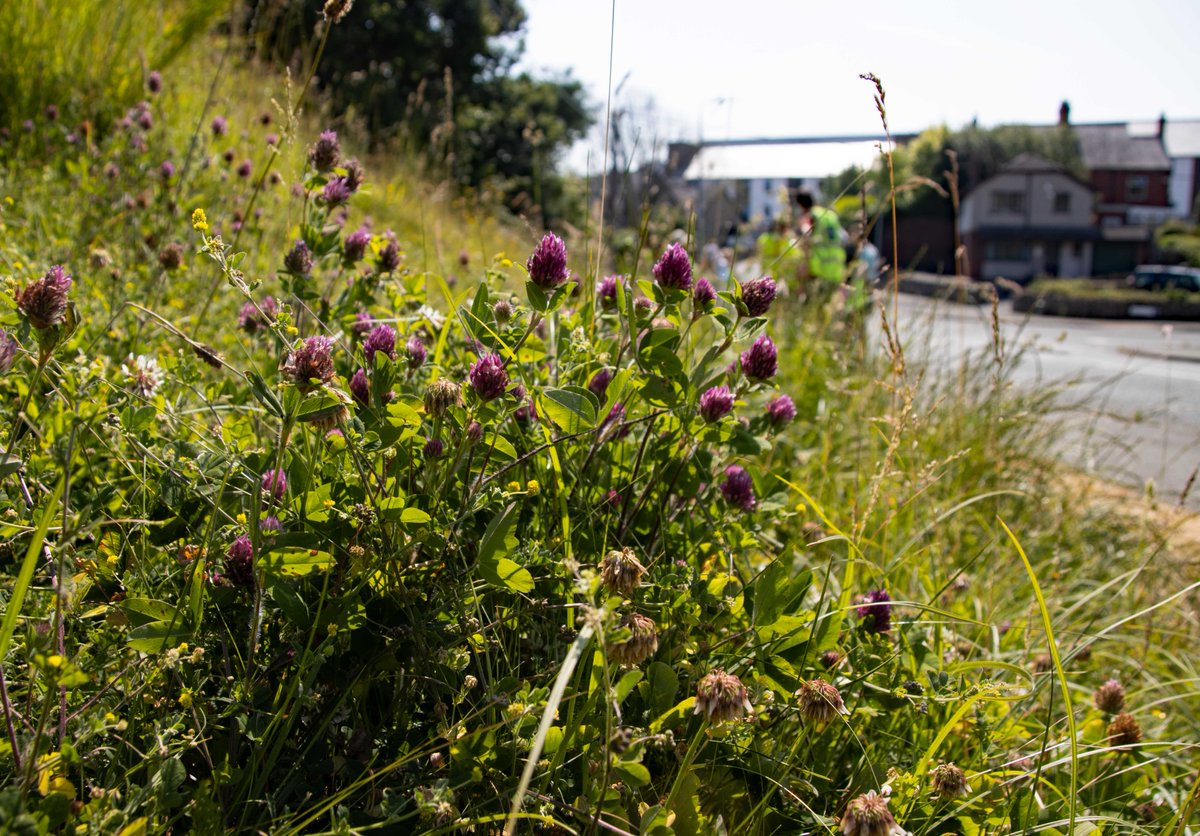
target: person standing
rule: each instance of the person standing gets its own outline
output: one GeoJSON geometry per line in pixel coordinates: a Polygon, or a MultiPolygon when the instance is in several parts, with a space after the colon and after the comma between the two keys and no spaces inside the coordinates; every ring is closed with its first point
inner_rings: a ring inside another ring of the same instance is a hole
{"type": "Polygon", "coordinates": [[[811,193],[802,189],[796,193],[796,203],[799,209],[799,220],[800,230],[807,254],[807,271],[806,296],[828,301],[835,289],[843,283],[846,263],[842,229],[837,214],[829,208],[817,205],[811,193]]]}

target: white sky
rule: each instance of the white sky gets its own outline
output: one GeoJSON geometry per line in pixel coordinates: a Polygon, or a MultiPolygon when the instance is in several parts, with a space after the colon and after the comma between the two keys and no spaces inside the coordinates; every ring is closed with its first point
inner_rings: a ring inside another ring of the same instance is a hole
{"type": "MultiPolygon", "coordinates": [[[[628,74],[622,102],[642,109],[647,98],[656,102],[657,124],[643,126],[643,141],[706,138],[872,133],[881,129],[869,86],[858,74],[874,71],[885,83],[889,121],[894,132],[915,132],[939,122],[958,127],[976,117],[983,126],[1012,122],[1053,123],[1062,99],[1070,100],[1072,121],[1113,121],[1200,117],[1200,3],[1195,0],[1009,0],[1002,2],[927,0],[822,0],[616,0],[614,27],[612,4],[601,0],[523,0],[529,15],[524,68],[571,72],[586,85],[602,119],[609,68],[610,31],[615,33],[612,74],[614,88],[628,74]]],[[[590,141],[595,169],[602,150],[603,128],[590,141]]],[[[577,148],[569,162],[582,170],[588,152],[577,148]]]]}

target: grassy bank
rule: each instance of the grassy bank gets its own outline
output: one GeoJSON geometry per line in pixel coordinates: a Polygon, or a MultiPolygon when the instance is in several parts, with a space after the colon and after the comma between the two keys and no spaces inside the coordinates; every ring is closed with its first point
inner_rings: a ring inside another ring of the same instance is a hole
{"type": "Polygon", "coordinates": [[[6,150],[1,246],[9,288],[2,316],[0,563],[5,605],[0,637],[5,729],[0,748],[0,827],[22,832],[428,832],[879,833],[894,821],[911,833],[1191,832],[1197,763],[1195,554],[1174,546],[1150,518],[1136,525],[1064,487],[1049,444],[1048,394],[1015,387],[1011,346],[993,345],[946,377],[893,346],[867,346],[855,314],[775,298],[769,279],[709,293],[681,249],[628,277],[604,279],[577,247],[539,237],[385,159],[354,158],[293,105],[283,80],[253,95],[258,69],[225,64],[203,44],[110,134],[89,144],[48,123],[6,150]]]}

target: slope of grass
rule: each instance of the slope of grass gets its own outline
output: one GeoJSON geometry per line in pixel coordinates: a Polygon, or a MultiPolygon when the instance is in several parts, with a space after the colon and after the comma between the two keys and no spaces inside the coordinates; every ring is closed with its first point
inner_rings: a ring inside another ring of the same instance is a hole
{"type": "Polygon", "coordinates": [[[496,832],[755,833],[852,831],[868,813],[916,833],[1191,832],[1197,762],[1195,561],[1150,524],[1134,526],[1064,488],[1051,449],[1050,393],[1015,388],[1006,347],[966,358],[951,376],[900,352],[887,324],[877,341],[854,313],[728,289],[708,303],[683,290],[679,258],[600,290],[572,246],[581,289],[565,286],[552,241],[543,243],[531,285],[521,267],[537,236],[384,157],[365,159],[366,180],[344,211],[325,198],[330,180],[351,173],[348,131],[340,166],[320,166],[307,155],[324,125],[293,102],[303,87],[232,62],[217,41],[190,53],[129,123],[89,146],[51,124],[5,153],[0,248],[11,290],[0,324],[20,342],[1,380],[0,568],[5,596],[0,829],[91,832],[496,832]],[[17,296],[55,263],[67,264],[75,309],[47,328],[17,296]],[[369,218],[371,235],[358,259],[346,241],[369,218]]]}

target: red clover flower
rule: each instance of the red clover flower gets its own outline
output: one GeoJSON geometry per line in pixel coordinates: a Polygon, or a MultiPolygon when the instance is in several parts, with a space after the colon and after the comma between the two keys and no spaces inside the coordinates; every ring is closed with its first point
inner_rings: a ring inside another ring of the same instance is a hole
{"type": "Polygon", "coordinates": [[[750,317],[759,317],[766,314],[776,296],[777,290],[776,282],[769,276],[765,276],[746,282],[742,287],[742,301],[750,317]]]}
{"type": "Polygon", "coordinates": [[[472,390],[484,401],[490,401],[502,395],[507,387],[509,381],[503,358],[499,354],[491,353],[481,358],[470,367],[468,375],[472,390]]]}
{"type": "Polygon", "coordinates": [[[672,289],[689,290],[692,285],[692,269],[690,261],[686,252],[680,244],[674,243],[667,248],[652,269],[653,276],[663,288],[672,289]]]}
{"type": "Polygon", "coordinates": [[[527,261],[527,269],[531,281],[540,288],[550,290],[562,285],[568,278],[566,246],[562,239],[553,233],[547,233],[537,245],[527,261]]]}
{"type": "Polygon", "coordinates": [[[363,344],[364,354],[369,365],[373,363],[376,352],[381,352],[393,360],[397,359],[395,347],[396,334],[394,329],[384,323],[375,327],[367,336],[363,344]]]}
{"type": "Polygon", "coordinates": [[[727,386],[722,385],[709,388],[699,397],[699,411],[704,420],[709,423],[714,423],[732,411],[736,398],[727,386]]]}
{"type": "Polygon", "coordinates": [[[44,276],[30,284],[17,294],[16,301],[18,309],[34,329],[45,330],[60,324],[65,320],[68,307],[68,293],[73,283],[71,278],[60,265],[54,265],[44,276]]]}
{"type": "Polygon", "coordinates": [[[334,370],[332,359],[332,341],[326,336],[313,336],[306,339],[301,345],[290,352],[282,368],[283,373],[303,392],[307,392],[326,384],[333,378],[334,370]]]}
{"type": "Polygon", "coordinates": [[[764,381],[774,376],[778,369],[777,350],[772,340],[764,334],[759,336],[749,349],[740,354],[741,370],[747,378],[757,381],[764,381]]]}
{"type": "Polygon", "coordinates": [[[736,465],[731,465],[724,470],[726,478],[720,486],[720,490],[727,503],[746,512],[753,511],[757,504],[752,477],[741,467],[736,465]]]}

